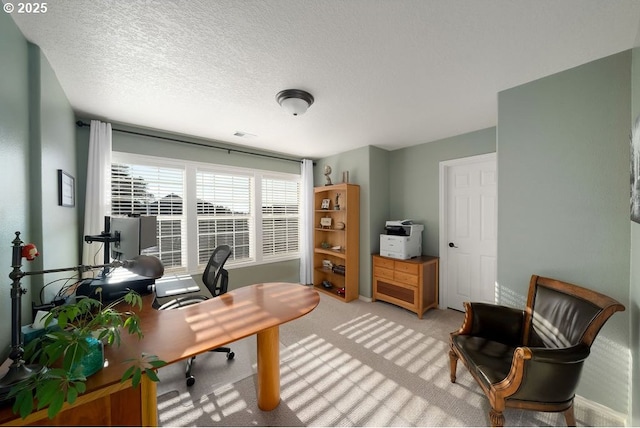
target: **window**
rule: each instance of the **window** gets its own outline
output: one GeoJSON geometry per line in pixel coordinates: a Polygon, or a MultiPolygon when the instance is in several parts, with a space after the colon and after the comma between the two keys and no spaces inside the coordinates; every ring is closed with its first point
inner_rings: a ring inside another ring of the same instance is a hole
{"type": "Polygon", "coordinates": [[[112,215],[125,215],[132,213],[158,216],[158,247],[144,252],[159,257],[168,271],[197,271],[206,264],[215,247],[226,243],[234,249],[227,265],[271,262],[299,257],[300,176],[296,175],[239,168],[114,152],[112,166],[112,215]]]}
{"type": "Polygon", "coordinates": [[[265,258],[289,254],[298,254],[299,248],[299,217],[300,183],[289,180],[262,178],[262,251],[265,258]]]}
{"type": "Polygon", "coordinates": [[[130,214],[151,215],[157,215],[157,227],[158,247],[143,251],[144,254],[153,255],[161,259],[166,269],[184,266],[183,250],[184,246],[182,229],[186,221],[183,214],[184,184],[184,169],[164,166],[120,163],[113,162],[111,167],[112,191],[112,215],[126,215],[130,214]]]}
{"type": "Polygon", "coordinates": [[[233,251],[230,260],[251,260],[251,241],[250,237],[253,221],[252,198],[252,176],[224,173],[219,173],[198,169],[196,175],[198,246],[198,258],[199,264],[206,264],[214,249],[219,245],[230,245],[233,251]]]}

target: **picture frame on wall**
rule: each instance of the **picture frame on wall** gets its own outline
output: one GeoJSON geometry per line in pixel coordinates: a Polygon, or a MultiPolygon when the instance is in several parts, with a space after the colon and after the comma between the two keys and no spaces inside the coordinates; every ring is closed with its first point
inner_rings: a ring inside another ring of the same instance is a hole
{"type": "Polygon", "coordinates": [[[61,169],[58,169],[58,205],[65,207],[75,207],[75,178],[71,175],[61,169]]]}

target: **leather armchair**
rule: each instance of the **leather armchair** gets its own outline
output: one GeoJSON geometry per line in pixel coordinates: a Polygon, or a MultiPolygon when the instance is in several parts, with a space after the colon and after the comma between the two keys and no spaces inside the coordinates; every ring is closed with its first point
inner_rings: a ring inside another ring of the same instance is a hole
{"type": "Polygon", "coordinates": [[[590,346],[601,328],[610,316],[625,309],[619,302],[600,293],[569,283],[533,275],[530,282],[527,304],[525,310],[490,304],[465,302],[465,317],[462,327],[450,335],[450,367],[451,383],[456,381],[457,360],[461,360],[478,383],[489,400],[491,408],[489,415],[491,426],[504,426],[503,410],[507,407],[512,407],[540,411],[563,412],[568,426],[575,426],[576,422],[573,410],[573,400],[584,362],[590,352],[590,346]]]}

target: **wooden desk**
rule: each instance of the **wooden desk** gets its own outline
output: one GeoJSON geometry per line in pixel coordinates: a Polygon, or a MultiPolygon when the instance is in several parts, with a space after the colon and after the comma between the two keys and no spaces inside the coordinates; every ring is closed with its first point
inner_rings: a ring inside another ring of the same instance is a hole
{"type": "Polygon", "coordinates": [[[123,333],[121,347],[108,346],[105,350],[106,367],[88,379],[86,392],[71,406],[65,404],[64,410],[53,420],[47,419],[46,410],[32,413],[25,421],[13,414],[10,407],[0,408],[0,425],[104,425],[153,426],[157,425],[156,385],[144,376],[140,388],[132,389],[130,382],[121,385],[120,379],[127,366],[121,363],[126,359],[137,357],[143,352],[155,355],[170,364],[255,334],[257,338],[257,388],[258,406],[263,410],[273,410],[280,403],[279,326],[302,316],[313,310],[319,302],[319,294],[310,287],[286,283],[265,283],[243,287],[206,301],[179,309],[160,311],[151,308],[153,295],[143,297],[143,309],[139,312],[144,339],[140,339],[123,333]]]}

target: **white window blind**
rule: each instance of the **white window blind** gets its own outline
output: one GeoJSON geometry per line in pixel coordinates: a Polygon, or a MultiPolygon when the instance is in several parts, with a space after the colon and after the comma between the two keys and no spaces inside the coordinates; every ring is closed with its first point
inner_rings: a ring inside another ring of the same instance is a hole
{"type": "Polygon", "coordinates": [[[196,173],[196,178],[198,245],[198,264],[206,264],[213,251],[217,246],[225,244],[230,246],[233,250],[230,260],[241,261],[248,261],[252,259],[251,245],[252,237],[253,214],[252,205],[253,192],[252,188],[253,178],[247,175],[215,172],[199,169],[196,173]]]}
{"type": "Polygon", "coordinates": [[[299,181],[267,178],[262,178],[262,254],[266,258],[291,254],[299,254],[299,227],[300,185],[299,181]]]}
{"type": "Polygon", "coordinates": [[[112,165],[112,199],[113,215],[141,214],[156,215],[158,219],[158,248],[144,253],[158,256],[168,270],[194,273],[201,270],[216,247],[223,244],[231,245],[233,253],[226,265],[247,265],[299,258],[300,175],[290,174],[133,154],[114,151],[112,165]]]}
{"type": "Polygon", "coordinates": [[[183,211],[184,189],[184,169],[160,166],[126,163],[112,163],[112,215],[123,215],[136,214],[157,216],[157,231],[158,247],[144,250],[143,254],[154,255],[161,259],[166,269],[186,266],[185,254],[182,252],[185,247],[184,232],[185,220],[183,211]]]}

